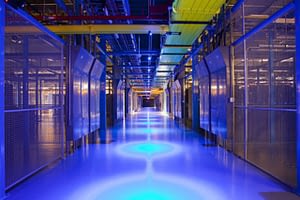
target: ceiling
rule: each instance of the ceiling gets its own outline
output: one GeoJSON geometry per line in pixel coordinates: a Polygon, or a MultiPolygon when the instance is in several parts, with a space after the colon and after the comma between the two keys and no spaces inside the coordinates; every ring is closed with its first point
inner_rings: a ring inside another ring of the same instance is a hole
{"type": "MultiPolygon", "coordinates": [[[[96,32],[89,32],[92,34],[100,35],[99,37],[107,41],[108,55],[113,66],[121,69],[122,77],[127,80],[132,87],[141,90],[156,90],[165,87],[172,74],[174,69],[186,55],[190,53],[192,44],[215,14],[219,11],[220,7],[226,2],[224,0],[132,0],[42,0],[25,0],[25,10],[34,16],[44,24],[49,26],[50,30],[62,34],[81,34],[90,35],[85,32],[79,32],[86,28],[90,30],[98,28],[96,32]],[[70,29],[69,25],[80,27],[76,29],[70,29]],[[98,25],[106,25],[101,27],[95,27],[98,25]],[[136,30],[142,30],[140,33],[136,30]],[[134,30],[133,25],[136,25],[134,30]]],[[[91,39],[87,36],[85,40],[91,39]]]]}

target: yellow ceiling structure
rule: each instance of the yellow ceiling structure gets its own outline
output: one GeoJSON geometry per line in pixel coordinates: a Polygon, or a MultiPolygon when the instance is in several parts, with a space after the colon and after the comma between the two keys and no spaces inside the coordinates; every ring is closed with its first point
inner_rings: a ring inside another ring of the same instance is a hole
{"type": "MultiPolygon", "coordinates": [[[[221,7],[225,2],[225,0],[175,0],[172,7],[172,13],[171,20],[173,21],[188,22],[185,24],[172,24],[168,27],[170,32],[180,32],[180,35],[167,35],[166,42],[164,43],[168,46],[161,48],[161,53],[159,65],[156,71],[165,70],[163,63],[179,63],[183,56],[184,55],[163,55],[163,53],[177,53],[181,54],[190,51],[189,45],[192,45],[195,40],[205,28],[206,24],[202,24],[188,23],[189,22],[207,22],[211,20],[214,15],[218,13],[221,7]],[[176,47],[169,48],[168,45],[179,45],[176,47]]],[[[169,70],[173,70],[175,66],[169,65],[169,70]]]]}
{"type": "MultiPolygon", "coordinates": [[[[47,25],[46,27],[53,32],[59,35],[76,34],[113,34],[117,33],[124,34],[148,34],[149,31],[151,31],[155,34],[164,34],[169,31],[169,27],[166,25],[147,25],[125,24],[87,24],[85,25],[47,25]]],[[[34,26],[7,26],[5,31],[8,33],[20,33],[18,34],[26,33],[26,34],[30,33],[34,34],[35,33],[40,33],[40,30],[34,26]]]]}

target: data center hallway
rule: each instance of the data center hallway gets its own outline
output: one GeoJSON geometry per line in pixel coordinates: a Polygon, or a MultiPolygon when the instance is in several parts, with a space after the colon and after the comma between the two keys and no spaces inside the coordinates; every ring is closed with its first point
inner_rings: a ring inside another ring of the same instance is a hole
{"type": "Polygon", "coordinates": [[[107,131],[107,140],[113,140],[104,144],[90,144],[81,148],[72,155],[32,177],[8,193],[8,199],[57,199],[64,199],[135,200],[217,200],[225,199],[236,200],[247,199],[251,200],[262,199],[270,200],[283,199],[299,199],[294,195],[287,192],[282,185],[260,171],[226,151],[222,148],[210,145],[205,145],[206,141],[197,133],[180,125],[162,113],[149,109],[145,109],[131,116],[124,122],[107,131]]]}

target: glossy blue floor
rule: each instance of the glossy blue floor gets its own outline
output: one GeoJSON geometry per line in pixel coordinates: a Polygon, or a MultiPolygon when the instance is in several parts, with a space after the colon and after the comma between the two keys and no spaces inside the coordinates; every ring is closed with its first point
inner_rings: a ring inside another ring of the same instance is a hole
{"type": "Polygon", "coordinates": [[[104,144],[90,144],[81,148],[65,159],[35,175],[12,190],[8,194],[8,199],[71,199],[128,200],[215,200],[223,199],[236,200],[247,199],[251,200],[262,199],[272,200],[283,199],[299,199],[294,194],[287,192],[283,186],[262,172],[219,147],[212,146],[208,147],[202,144],[207,142],[197,133],[178,124],[162,113],[149,109],[145,109],[133,115],[121,124],[108,131],[105,136],[108,142],[104,144]]]}

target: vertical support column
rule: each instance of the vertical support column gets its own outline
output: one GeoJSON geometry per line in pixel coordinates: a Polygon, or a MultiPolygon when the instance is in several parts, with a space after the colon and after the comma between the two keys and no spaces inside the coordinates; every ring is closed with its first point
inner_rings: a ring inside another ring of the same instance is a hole
{"type": "Polygon", "coordinates": [[[192,59],[192,127],[194,130],[198,130],[200,126],[199,125],[200,121],[199,117],[200,115],[199,108],[200,110],[199,103],[199,83],[196,72],[196,57],[195,55],[192,59]]]}
{"type": "Polygon", "coordinates": [[[118,89],[118,85],[119,79],[116,78],[116,71],[117,70],[113,69],[113,73],[112,86],[112,105],[111,103],[112,109],[112,116],[111,121],[112,119],[112,125],[114,125],[117,121],[117,117],[118,117],[117,115],[119,107],[118,102],[119,102],[118,99],[119,98],[118,91],[119,93],[118,89]]]}
{"type": "Polygon", "coordinates": [[[297,159],[297,186],[296,190],[299,195],[300,193],[300,1],[298,0],[294,0],[295,6],[296,7],[295,12],[296,24],[295,22],[296,30],[296,94],[297,116],[297,130],[296,128],[297,134],[297,153],[296,151],[297,159]]]}
{"type": "Polygon", "coordinates": [[[130,100],[128,95],[129,95],[130,88],[127,87],[127,79],[125,79],[125,110],[124,108],[125,112],[125,119],[128,115],[129,111],[129,102],[130,100]]]}
{"type": "Polygon", "coordinates": [[[208,76],[209,87],[208,88],[209,92],[208,96],[209,94],[209,103],[208,101],[209,105],[209,137],[213,137],[212,140],[212,142],[216,143],[216,139],[212,134],[212,83],[211,72],[208,66],[207,62],[205,58],[203,58],[203,60],[205,64],[207,70],[208,76]]]}
{"type": "MultiPolygon", "coordinates": [[[[66,149],[65,148],[65,143],[67,146],[65,131],[65,120],[64,118],[65,114],[64,105],[64,93],[63,95],[64,87],[64,49],[63,45],[59,48],[61,49],[61,53],[60,57],[61,63],[60,62],[61,67],[61,69],[60,67],[61,72],[59,76],[59,104],[60,110],[59,112],[60,122],[61,140],[60,145],[61,143],[61,157],[64,158],[65,156],[66,149]]],[[[40,105],[42,102],[42,98],[41,94],[42,90],[42,89],[40,89],[40,97],[41,96],[40,100],[40,105]]],[[[42,85],[39,87],[42,88],[42,85]]]]}
{"type": "MultiPolygon", "coordinates": [[[[23,109],[28,109],[29,107],[29,40],[27,35],[23,36],[24,41],[23,46],[23,57],[24,59],[22,75],[23,75],[23,81],[22,79],[23,87],[22,91],[23,93],[23,109]]],[[[29,150],[30,140],[29,142],[30,134],[29,128],[30,128],[29,122],[30,116],[30,112],[24,112],[25,117],[24,118],[23,142],[24,146],[24,156],[25,160],[28,160],[29,158],[29,154],[30,154],[29,150]]]]}
{"type": "MultiPolygon", "coordinates": [[[[245,108],[244,113],[244,159],[247,160],[248,150],[247,146],[248,138],[248,78],[247,53],[247,47],[246,40],[243,40],[244,61],[244,104],[245,108]]],[[[247,34],[246,33],[245,28],[245,6],[243,2],[242,9],[243,27],[243,35],[247,34]]]]}
{"type": "Polygon", "coordinates": [[[5,195],[5,137],[4,110],[4,82],[4,55],[5,53],[4,48],[5,32],[4,27],[5,29],[5,7],[4,0],[0,0],[0,98],[0,149],[0,199],[3,199],[5,195]]]}
{"type": "MultiPolygon", "coordinates": [[[[104,68],[100,78],[100,116],[100,130],[105,132],[107,124],[106,113],[107,115],[106,108],[106,56],[104,53],[100,53],[100,61],[104,66],[104,68]]],[[[100,46],[103,51],[106,52],[106,49],[105,40],[101,38],[100,42],[100,46]]]]}
{"type": "MultiPolygon", "coordinates": [[[[274,104],[274,85],[273,87],[274,81],[274,75],[273,71],[274,65],[274,47],[273,42],[274,38],[274,34],[273,30],[270,30],[269,35],[269,77],[269,89],[268,87],[269,93],[269,108],[273,108],[272,107],[274,104]]],[[[275,142],[276,138],[275,116],[275,115],[274,111],[268,111],[269,129],[270,130],[269,135],[269,141],[271,144],[275,142]]],[[[258,74],[259,76],[259,73],[258,74]]]]}
{"type": "Polygon", "coordinates": [[[24,38],[23,51],[24,51],[23,55],[24,59],[23,72],[23,109],[28,109],[29,101],[29,63],[28,59],[29,55],[29,47],[28,38],[25,34],[24,38]]]}
{"type": "Polygon", "coordinates": [[[180,78],[182,79],[179,79],[179,81],[181,85],[181,100],[180,104],[181,108],[181,117],[183,121],[182,122],[184,123],[186,119],[185,112],[186,109],[185,108],[186,101],[185,100],[185,83],[184,78],[180,78]]]}

